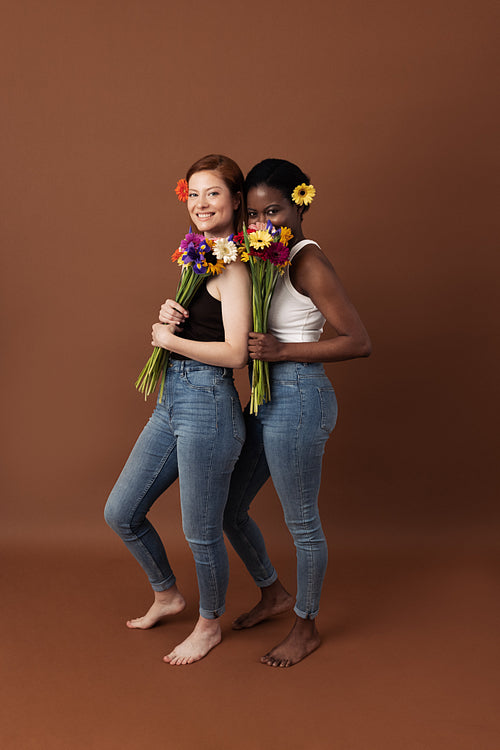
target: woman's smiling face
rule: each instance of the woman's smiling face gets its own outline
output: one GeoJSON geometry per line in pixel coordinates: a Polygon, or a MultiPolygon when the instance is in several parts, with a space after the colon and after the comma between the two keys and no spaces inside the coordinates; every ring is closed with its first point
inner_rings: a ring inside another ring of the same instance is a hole
{"type": "Polygon", "coordinates": [[[187,208],[192,222],[202,232],[208,237],[225,237],[234,232],[234,213],[239,205],[240,199],[233,196],[218,171],[201,171],[193,174],[189,180],[187,208]]]}
{"type": "Polygon", "coordinates": [[[296,241],[302,237],[301,218],[302,212],[302,208],[294,204],[288,199],[283,194],[279,189],[263,184],[250,188],[247,197],[247,205],[248,223],[252,223],[261,222],[265,224],[268,220],[275,226],[287,226],[292,232],[296,241]]]}

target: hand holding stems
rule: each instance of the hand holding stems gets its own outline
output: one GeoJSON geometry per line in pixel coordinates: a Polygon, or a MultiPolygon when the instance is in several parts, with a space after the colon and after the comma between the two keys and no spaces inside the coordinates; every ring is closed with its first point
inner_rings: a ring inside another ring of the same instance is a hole
{"type": "Polygon", "coordinates": [[[155,349],[142,371],[135,386],[144,393],[146,398],[151,393],[159,379],[161,379],[160,394],[163,389],[165,370],[174,336],[182,331],[181,325],[189,315],[188,311],[176,302],[168,299],[161,307],[159,317],[160,322],[152,325],[151,344],[155,349]]]}
{"type": "Polygon", "coordinates": [[[189,311],[184,308],[177,302],[171,299],[167,299],[160,309],[159,318],[160,322],[169,325],[173,326],[176,332],[180,332],[182,329],[182,325],[189,316],[189,311]]]}
{"type": "Polygon", "coordinates": [[[283,344],[276,337],[271,334],[265,333],[250,332],[248,345],[249,351],[249,356],[253,359],[264,361],[273,362],[280,361],[282,357],[283,344]]]}
{"type": "Polygon", "coordinates": [[[171,325],[166,325],[162,323],[157,323],[152,326],[152,346],[158,347],[169,350],[172,348],[172,339],[175,335],[175,326],[171,325]]]}

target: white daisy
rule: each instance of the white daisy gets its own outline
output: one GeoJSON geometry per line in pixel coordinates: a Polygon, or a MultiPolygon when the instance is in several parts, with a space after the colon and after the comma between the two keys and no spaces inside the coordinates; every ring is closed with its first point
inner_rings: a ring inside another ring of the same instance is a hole
{"type": "Polygon", "coordinates": [[[216,238],[212,251],[216,258],[222,260],[226,264],[236,260],[238,256],[238,251],[235,243],[224,238],[216,238]]]}

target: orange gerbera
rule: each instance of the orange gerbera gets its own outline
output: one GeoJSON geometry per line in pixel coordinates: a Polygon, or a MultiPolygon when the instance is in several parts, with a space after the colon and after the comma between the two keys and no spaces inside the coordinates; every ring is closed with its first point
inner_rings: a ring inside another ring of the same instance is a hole
{"type": "Polygon", "coordinates": [[[280,239],[281,243],[287,246],[289,241],[293,238],[293,235],[291,231],[288,227],[281,227],[281,232],[280,239]]]}
{"type": "Polygon", "coordinates": [[[188,185],[187,180],[183,178],[178,181],[175,191],[179,201],[184,202],[188,201],[188,185]]]}
{"type": "Polygon", "coordinates": [[[216,263],[207,262],[207,272],[212,275],[218,275],[222,273],[224,269],[224,263],[222,259],[217,259],[216,263]]]}

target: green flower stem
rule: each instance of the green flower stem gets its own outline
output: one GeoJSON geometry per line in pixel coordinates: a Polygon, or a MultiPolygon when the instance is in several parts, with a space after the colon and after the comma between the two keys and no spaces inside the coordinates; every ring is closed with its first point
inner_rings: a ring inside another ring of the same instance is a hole
{"type": "MultiPolygon", "coordinates": [[[[244,228],[244,238],[246,250],[249,254],[249,260],[252,282],[252,300],[253,326],[255,331],[261,333],[267,333],[269,309],[272,297],[278,277],[281,273],[279,269],[271,263],[250,254],[250,245],[246,228],[244,228]]],[[[269,362],[254,359],[253,366],[252,385],[250,403],[250,414],[257,414],[259,406],[271,399],[271,393],[269,371],[269,362]]]]}
{"type": "MultiPolygon", "coordinates": [[[[144,395],[145,401],[155,389],[160,380],[160,385],[159,398],[162,399],[165,382],[166,372],[170,355],[169,351],[161,347],[154,347],[153,352],[147,361],[134,386],[144,395]]],[[[188,307],[198,289],[206,278],[208,274],[195,274],[190,267],[184,267],[178,285],[176,293],[175,300],[184,307],[188,307]]]]}

